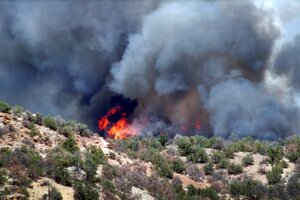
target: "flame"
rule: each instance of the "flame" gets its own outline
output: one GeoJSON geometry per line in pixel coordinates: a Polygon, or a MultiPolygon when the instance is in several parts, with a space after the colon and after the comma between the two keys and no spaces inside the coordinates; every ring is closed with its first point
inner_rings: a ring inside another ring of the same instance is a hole
{"type": "Polygon", "coordinates": [[[196,122],[195,125],[195,129],[199,130],[200,128],[201,130],[201,121],[200,120],[196,122]]]}
{"type": "Polygon", "coordinates": [[[102,117],[98,122],[98,126],[99,130],[103,131],[107,131],[106,132],[110,138],[117,139],[125,139],[128,137],[139,134],[138,133],[138,129],[134,128],[134,127],[129,125],[128,122],[128,120],[126,118],[126,113],[122,113],[121,116],[121,117],[117,122],[113,123],[109,120],[110,116],[111,116],[121,111],[123,109],[119,106],[116,106],[108,111],[105,116],[102,117]]]}

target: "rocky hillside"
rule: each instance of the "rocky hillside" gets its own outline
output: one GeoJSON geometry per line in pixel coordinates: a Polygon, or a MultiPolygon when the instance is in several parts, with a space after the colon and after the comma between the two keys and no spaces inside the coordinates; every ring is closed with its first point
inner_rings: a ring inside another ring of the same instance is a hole
{"type": "Polygon", "coordinates": [[[117,199],[164,199],[169,200],[178,199],[188,200],[193,199],[295,199],[300,198],[300,176],[298,163],[300,155],[300,137],[294,136],[283,141],[271,142],[255,140],[251,138],[238,139],[234,136],[225,140],[213,137],[209,138],[198,136],[169,138],[167,133],[161,133],[159,137],[132,137],[126,140],[105,140],[97,134],[91,132],[85,125],[72,121],[66,121],[58,117],[43,116],[39,114],[33,114],[18,106],[12,107],[4,102],[0,102],[0,199],[106,199],[110,200],[117,199]]]}

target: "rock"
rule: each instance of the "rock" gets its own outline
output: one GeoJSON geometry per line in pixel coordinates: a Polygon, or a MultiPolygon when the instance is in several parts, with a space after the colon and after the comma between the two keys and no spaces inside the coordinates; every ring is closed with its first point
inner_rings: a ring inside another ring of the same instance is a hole
{"type": "Polygon", "coordinates": [[[67,169],[69,174],[71,177],[71,178],[75,178],[82,181],[86,178],[86,172],[77,167],[73,166],[72,167],[68,167],[67,169]]]}

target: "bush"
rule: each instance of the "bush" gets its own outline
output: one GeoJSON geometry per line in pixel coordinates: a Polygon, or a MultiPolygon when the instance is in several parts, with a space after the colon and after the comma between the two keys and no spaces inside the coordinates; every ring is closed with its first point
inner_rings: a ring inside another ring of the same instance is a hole
{"type": "Polygon", "coordinates": [[[263,186],[261,182],[253,180],[253,179],[247,177],[243,180],[235,180],[229,183],[229,191],[232,196],[237,197],[238,197],[242,195],[246,197],[248,198],[246,199],[264,199],[265,196],[267,192],[267,188],[263,186]]]}
{"type": "Polygon", "coordinates": [[[115,187],[112,181],[106,179],[104,180],[103,180],[101,184],[104,190],[107,190],[113,193],[115,192],[115,187]]]}
{"type": "Polygon", "coordinates": [[[188,160],[189,160],[195,163],[206,163],[208,160],[208,156],[205,150],[205,149],[202,148],[198,146],[192,148],[192,151],[188,157],[187,156],[188,160]]]}
{"type": "Polygon", "coordinates": [[[49,193],[45,195],[47,196],[43,195],[47,198],[44,199],[53,200],[63,200],[63,198],[61,194],[57,189],[58,188],[52,187],[51,187],[48,192],[49,193]]]}
{"type": "Polygon", "coordinates": [[[53,130],[57,130],[57,125],[55,119],[53,117],[47,116],[44,120],[43,122],[45,126],[53,130]]]}
{"type": "Polygon", "coordinates": [[[222,152],[218,151],[219,152],[214,152],[211,156],[211,161],[215,164],[217,164],[221,162],[221,160],[225,158],[225,156],[222,152]]]}
{"type": "Polygon", "coordinates": [[[172,178],[173,176],[173,171],[171,167],[168,162],[164,159],[161,160],[157,163],[155,164],[155,168],[160,176],[168,178],[172,178]]]}
{"type": "Polygon", "coordinates": [[[0,112],[9,113],[11,109],[11,106],[7,103],[3,101],[0,101],[0,112]]]}
{"type": "Polygon", "coordinates": [[[273,146],[271,146],[269,147],[267,152],[269,157],[269,161],[272,165],[273,164],[280,161],[283,157],[283,148],[281,146],[277,145],[273,146]]]}
{"type": "Polygon", "coordinates": [[[189,138],[187,137],[179,137],[176,141],[177,146],[178,144],[179,151],[182,156],[186,156],[192,153],[192,144],[189,138]]]}
{"type": "Polygon", "coordinates": [[[227,169],[230,163],[229,159],[225,158],[222,158],[220,162],[217,164],[217,168],[226,169],[227,169]]]}
{"type": "Polygon", "coordinates": [[[281,167],[277,165],[276,165],[274,166],[273,166],[271,171],[267,173],[266,177],[267,177],[269,184],[274,184],[280,182],[281,180],[282,175],[280,175],[284,172],[283,171],[282,167],[281,167]]]}
{"type": "Polygon", "coordinates": [[[300,195],[300,173],[298,172],[291,176],[289,180],[288,179],[287,188],[287,194],[291,197],[295,197],[300,195]]]}
{"type": "Polygon", "coordinates": [[[12,112],[15,116],[20,117],[23,112],[24,112],[24,108],[21,108],[23,107],[16,105],[18,106],[14,106],[12,109],[12,112]]]}
{"type": "Polygon", "coordinates": [[[79,150],[79,149],[76,142],[74,138],[67,138],[63,143],[63,148],[68,151],[68,152],[73,153],[78,150],[79,150]]]}
{"type": "Polygon", "coordinates": [[[33,123],[32,126],[33,124],[32,128],[31,126],[30,137],[33,137],[37,135],[40,135],[40,132],[39,131],[33,123]]]}
{"type": "Polygon", "coordinates": [[[253,165],[254,161],[253,155],[248,154],[242,158],[243,167],[244,165],[245,167],[251,165],[253,165]]]}
{"type": "Polygon", "coordinates": [[[79,182],[76,182],[74,185],[74,199],[79,200],[92,200],[99,199],[99,194],[97,190],[92,187],[92,186],[87,184],[83,184],[79,182]]]}
{"type": "Polygon", "coordinates": [[[234,155],[235,151],[234,147],[229,145],[230,146],[225,147],[223,150],[224,153],[226,158],[234,158],[234,155]]]}
{"type": "Polygon", "coordinates": [[[69,126],[64,126],[62,127],[64,128],[60,129],[60,133],[66,137],[68,137],[72,136],[72,128],[69,126]]]}
{"type": "Polygon", "coordinates": [[[229,174],[233,174],[235,175],[239,174],[243,172],[243,167],[241,165],[232,163],[230,164],[229,165],[227,169],[229,174]]]}
{"type": "Polygon", "coordinates": [[[172,170],[178,173],[182,173],[180,172],[184,171],[185,167],[183,162],[179,159],[176,159],[172,161],[172,165],[170,166],[172,166],[172,170]]]}
{"type": "Polygon", "coordinates": [[[211,175],[211,174],[213,171],[213,163],[211,162],[206,163],[203,167],[203,168],[205,175],[211,175]]]}
{"type": "Polygon", "coordinates": [[[36,118],[35,116],[36,120],[35,118],[36,121],[34,122],[38,125],[43,125],[43,117],[40,113],[36,113],[36,118]]]}
{"type": "Polygon", "coordinates": [[[190,164],[192,165],[187,165],[186,170],[185,168],[185,173],[194,180],[197,181],[203,181],[204,177],[205,177],[203,171],[199,169],[199,167],[195,164],[190,164]]]}
{"type": "Polygon", "coordinates": [[[2,169],[0,171],[0,186],[4,185],[7,180],[6,176],[6,172],[2,169]]]}
{"type": "Polygon", "coordinates": [[[161,133],[163,134],[160,134],[159,138],[159,142],[160,142],[162,146],[166,146],[165,145],[168,141],[169,140],[169,136],[167,134],[161,133]]]}

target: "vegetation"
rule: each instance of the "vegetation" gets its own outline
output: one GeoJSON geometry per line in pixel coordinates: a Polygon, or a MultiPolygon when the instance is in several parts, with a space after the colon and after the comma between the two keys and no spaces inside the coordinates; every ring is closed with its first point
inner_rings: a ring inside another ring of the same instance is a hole
{"type": "Polygon", "coordinates": [[[243,167],[244,165],[245,167],[251,165],[253,165],[254,160],[252,155],[251,154],[247,154],[246,156],[242,158],[243,167]]]}
{"type": "Polygon", "coordinates": [[[227,169],[229,174],[235,174],[233,175],[239,174],[243,172],[243,167],[241,165],[232,163],[230,164],[229,165],[227,169]]]}
{"type": "Polygon", "coordinates": [[[52,117],[48,116],[44,118],[43,123],[45,126],[53,130],[56,130],[57,129],[57,125],[55,119],[52,117]]]}
{"type": "Polygon", "coordinates": [[[281,179],[283,171],[282,167],[278,165],[274,165],[276,166],[273,166],[271,171],[267,173],[266,177],[267,177],[269,184],[274,184],[279,182],[280,180],[281,182],[281,179]]]}
{"type": "Polygon", "coordinates": [[[9,113],[11,109],[11,106],[7,103],[3,101],[0,101],[0,112],[9,113]]]}

